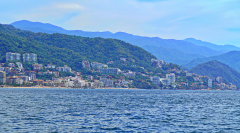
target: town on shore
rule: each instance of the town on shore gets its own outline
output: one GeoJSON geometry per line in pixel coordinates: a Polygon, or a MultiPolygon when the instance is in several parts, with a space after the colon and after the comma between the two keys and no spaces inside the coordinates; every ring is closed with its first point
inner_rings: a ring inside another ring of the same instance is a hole
{"type": "MultiPolygon", "coordinates": [[[[37,64],[37,55],[34,53],[27,53],[23,54],[21,59],[21,54],[17,53],[7,52],[6,55],[6,62],[0,64],[0,83],[1,87],[56,87],[79,88],[86,88],[90,89],[101,88],[140,88],[136,82],[147,82],[149,88],[142,88],[140,89],[166,89],[199,90],[212,90],[210,89],[219,90],[238,90],[235,84],[229,83],[225,83],[222,77],[212,77],[204,76],[193,73],[189,73],[179,68],[173,68],[168,70],[164,73],[154,73],[150,72],[146,73],[138,72],[134,72],[129,70],[125,71],[122,71],[118,68],[112,68],[107,66],[112,63],[113,65],[114,61],[110,61],[105,64],[96,62],[90,62],[86,60],[81,62],[83,69],[91,73],[82,73],[78,71],[73,71],[67,64],[63,66],[57,66],[53,64],[37,64]]],[[[157,68],[162,69],[162,67],[167,67],[171,65],[160,60],[152,59],[151,62],[153,66],[157,68]]],[[[119,58],[122,62],[126,62],[128,58],[119,58]]],[[[141,69],[145,70],[143,67],[141,69]]]]}

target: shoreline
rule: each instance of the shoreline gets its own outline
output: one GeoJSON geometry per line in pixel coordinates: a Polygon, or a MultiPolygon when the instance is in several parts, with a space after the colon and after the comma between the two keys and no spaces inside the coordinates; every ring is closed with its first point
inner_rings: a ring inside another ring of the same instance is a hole
{"type": "MultiPolygon", "coordinates": [[[[186,90],[184,89],[149,89],[133,88],[115,88],[111,87],[101,88],[77,88],[61,87],[54,87],[44,86],[40,86],[24,87],[16,87],[6,86],[2,86],[4,87],[0,87],[0,89],[3,88],[13,88],[13,89],[17,88],[22,89],[31,89],[29,88],[36,89],[41,89],[39,88],[44,89],[44,88],[47,89],[89,89],[87,90],[94,89],[103,89],[101,90],[107,89],[105,90],[110,89],[115,90],[119,89],[120,90],[186,90]]],[[[223,90],[219,89],[215,90],[211,89],[201,89],[199,90],[194,90],[197,91],[240,91],[240,90],[223,90]]]]}

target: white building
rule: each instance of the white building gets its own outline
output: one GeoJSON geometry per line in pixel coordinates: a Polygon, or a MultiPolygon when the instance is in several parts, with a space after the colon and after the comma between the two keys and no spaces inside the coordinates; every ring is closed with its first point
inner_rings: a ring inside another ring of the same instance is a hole
{"type": "Polygon", "coordinates": [[[103,68],[99,69],[102,74],[112,74],[116,75],[120,73],[122,71],[118,68],[103,68]]]}
{"type": "Polygon", "coordinates": [[[173,73],[169,74],[166,74],[166,79],[168,79],[170,84],[175,84],[175,74],[173,73]]]}
{"type": "Polygon", "coordinates": [[[16,60],[20,60],[20,56],[22,56],[18,53],[14,53],[8,52],[6,54],[6,61],[8,61],[13,60],[11,61],[16,60]]]}
{"type": "Polygon", "coordinates": [[[92,62],[91,64],[92,68],[102,68],[107,67],[109,66],[101,63],[96,62],[92,62]]]}
{"type": "Polygon", "coordinates": [[[57,67],[56,69],[59,71],[67,72],[71,72],[72,71],[71,68],[66,65],[63,66],[65,67],[57,67]]]}
{"type": "Polygon", "coordinates": [[[212,79],[209,78],[208,81],[208,88],[212,88],[212,79]]]}
{"type": "Polygon", "coordinates": [[[160,78],[160,82],[161,81],[163,85],[167,86],[170,85],[169,79],[165,78],[160,78]]]}
{"type": "Polygon", "coordinates": [[[36,62],[37,60],[37,55],[34,53],[26,53],[24,54],[23,55],[23,62],[36,62]]]}

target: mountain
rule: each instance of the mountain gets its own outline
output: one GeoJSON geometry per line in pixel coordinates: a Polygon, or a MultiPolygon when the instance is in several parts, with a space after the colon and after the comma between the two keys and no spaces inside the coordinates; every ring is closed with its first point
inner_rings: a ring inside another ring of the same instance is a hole
{"type": "Polygon", "coordinates": [[[185,65],[184,66],[188,68],[192,68],[197,65],[203,63],[213,60],[216,60],[225,64],[226,64],[240,72],[240,51],[231,51],[229,52],[221,55],[209,57],[196,59],[193,60],[189,63],[185,65]]]}
{"type": "Polygon", "coordinates": [[[200,46],[204,46],[210,48],[214,50],[227,52],[232,51],[240,51],[240,48],[233,45],[218,45],[211,43],[199,40],[192,38],[188,38],[183,40],[194,44],[200,46]]]}
{"type": "Polygon", "coordinates": [[[218,61],[215,60],[200,64],[191,69],[189,72],[194,73],[201,75],[204,75],[212,77],[218,77],[218,76],[222,77],[224,81],[230,82],[236,85],[238,89],[240,86],[240,73],[234,69],[227,65],[218,61]]]}
{"type": "Polygon", "coordinates": [[[163,39],[156,37],[146,37],[138,36],[122,32],[113,33],[109,32],[89,32],[78,30],[66,30],[57,26],[52,25],[50,24],[46,24],[38,22],[32,22],[25,20],[22,21],[18,21],[11,24],[12,25],[17,28],[30,31],[37,33],[39,32],[52,34],[53,33],[59,33],[63,34],[80,36],[85,37],[91,37],[91,38],[95,37],[110,38],[122,40],[126,42],[143,48],[149,52],[150,52],[159,59],[169,63],[172,62],[172,63],[185,64],[195,58],[203,57],[207,57],[221,54],[224,52],[213,50],[204,46],[198,46],[192,43],[186,41],[170,39],[163,39]],[[179,60],[176,60],[175,52],[178,52],[177,53],[179,60]],[[164,54],[159,54],[160,51],[164,51],[164,54]],[[164,49],[168,49],[165,52],[164,49]],[[188,57],[190,58],[185,58],[188,57]]]}
{"type": "Polygon", "coordinates": [[[177,64],[185,64],[190,62],[188,61],[190,61],[197,58],[204,58],[205,56],[194,54],[187,54],[183,52],[177,51],[179,50],[163,47],[152,46],[146,45],[148,46],[143,46],[143,50],[144,49],[149,52],[151,53],[155,53],[156,58],[157,57],[161,57],[161,61],[162,60],[166,61],[167,59],[168,63],[169,63],[173,62],[177,64]]]}
{"type": "Polygon", "coordinates": [[[38,56],[38,63],[46,64],[50,63],[54,64],[58,66],[68,65],[74,70],[82,70],[82,60],[96,61],[102,63],[106,63],[110,61],[116,61],[111,67],[117,67],[124,70],[135,69],[141,66],[147,69],[151,69],[151,58],[157,59],[153,55],[141,48],[124,42],[120,40],[113,39],[93,38],[89,38],[77,36],[73,36],[55,33],[56,34],[36,33],[30,32],[17,29],[10,25],[0,25],[0,51],[1,49],[0,58],[0,62],[5,62],[6,52],[17,52],[21,54],[26,53],[36,53],[38,56]],[[128,64],[122,65],[120,61],[120,57],[126,58],[133,61],[128,64]],[[132,65],[136,65],[138,67],[132,67],[132,65]]]}

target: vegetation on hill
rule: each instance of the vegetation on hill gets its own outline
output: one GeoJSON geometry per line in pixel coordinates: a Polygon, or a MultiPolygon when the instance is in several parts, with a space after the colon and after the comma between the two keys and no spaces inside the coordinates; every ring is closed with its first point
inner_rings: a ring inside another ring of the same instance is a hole
{"type": "Polygon", "coordinates": [[[1,42],[0,50],[2,51],[0,55],[0,61],[5,63],[5,56],[6,52],[17,52],[21,54],[26,53],[36,53],[38,56],[38,63],[48,64],[49,63],[55,64],[58,66],[68,65],[74,70],[82,70],[82,60],[96,61],[102,63],[106,63],[110,61],[117,61],[111,67],[118,67],[124,69],[121,63],[118,63],[121,57],[133,60],[125,66],[134,69],[133,66],[143,67],[147,69],[151,69],[151,62],[150,62],[152,58],[156,59],[157,58],[141,48],[124,42],[119,40],[113,39],[94,38],[90,38],[60,34],[33,33],[33,32],[19,30],[9,25],[0,25],[0,44],[1,42]]]}
{"type": "Polygon", "coordinates": [[[148,37],[138,36],[122,32],[113,33],[109,32],[87,32],[79,30],[66,30],[60,27],[49,24],[45,24],[38,22],[32,22],[25,20],[21,21],[19,21],[12,23],[12,25],[23,30],[28,30],[36,33],[40,32],[45,33],[57,33],[87,37],[97,37],[108,38],[119,39],[134,45],[137,46],[141,47],[151,53],[160,60],[164,60],[165,62],[172,63],[176,63],[180,65],[185,64],[189,62],[194,59],[206,56],[206,57],[211,56],[222,54],[224,52],[214,50],[204,46],[199,46],[189,42],[180,40],[168,39],[163,39],[156,37],[148,37]],[[161,53],[158,52],[161,51],[161,53]]]}
{"type": "Polygon", "coordinates": [[[230,82],[234,84],[239,88],[240,86],[240,73],[234,69],[225,64],[215,60],[207,62],[206,63],[200,64],[191,69],[189,72],[196,73],[196,74],[208,76],[213,77],[218,77],[218,76],[222,77],[224,81],[230,82]]]}

